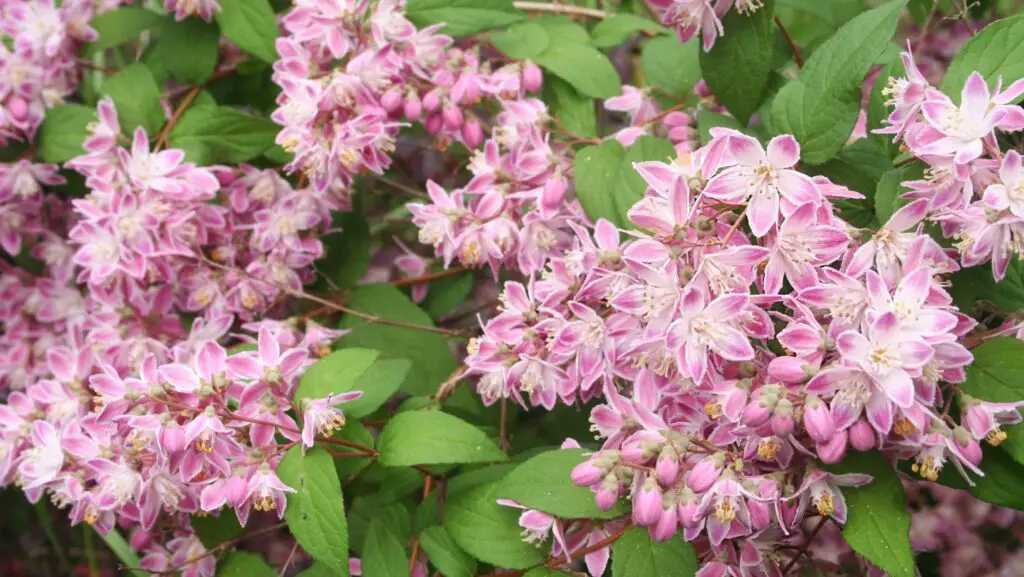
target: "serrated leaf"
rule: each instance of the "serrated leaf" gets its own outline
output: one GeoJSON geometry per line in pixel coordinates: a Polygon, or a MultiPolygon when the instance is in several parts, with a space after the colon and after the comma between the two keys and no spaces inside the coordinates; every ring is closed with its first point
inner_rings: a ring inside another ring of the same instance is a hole
{"type": "MultiPolygon", "coordinates": [[[[342,393],[356,390],[357,381],[370,367],[381,353],[375,350],[358,348],[347,348],[337,350],[318,360],[304,372],[295,394],[295,399],[300,402],[304,399],[322,399],[332,394],[336,396],[342,393]]],[[[343,411],[348,407],[344,404],[339,406],[343,411]]]]}
{"type": "Polygon", "coordinates": [[[608,57],[591,46],[578,43],[552,44],[534,59],[540,66],[571,84],[580,94],[596,98],[607,98],[619,95],[621,91],[621,82],[618,74],[608,57]]]}
{"type": "Polygon", "coordinates": [[[36,154],[39,160],[52,163],[61,163],[86,153],[82,146],[89,134],[88,125],[96,119],[96,113],[94,109],[76,104],[66,104],[48,110],[37,133],[38,147],[36,154]]]}
{"type": "Polygon", "coordinates": [[[456,543],[471,555],[482,561],[500,567],[512,569],[526,569],[539,564],[546,558],[542,550],[522,540],[518,520],[521,510],[500,505],[496,502],[499,483],[490,483],[450,495],[445,510],[444,526],[456,543]]]}
{"type": "Polygon", "coordinates": [[[843,218],[855,226],[867,226],[875,216],[874,211],[874,197],[880,179],[892,167],[889,157],[870,139],[859,139],[852,144],[843,148],[837,156],[828,161],[817,166],[806,167],[805,171],[810,175],[821,175],[864,195],[866,199],[838,200],[834,202],[843,218]]]}
{"type": "Polygon", "coordinates": [[[1024,400],[1024,342],[1012,337],[1002,337],[986,341],[972,350],[974,361],[966,367],[966,381],[960,386],[964,392],[978,399],[999,403],[1011,403],[1024,400]]]}
{"type": "Polygon", "coordinates": [[[559,43],[573,43],[591,45],[591,38],[586,28],[577,23],[567,16],[563,15],[545,14],[531,20],[546,30],[550,38],[555,40],[559,43]]]}
{"type": "Polygon", "coordinates": [[[240,551],[235,551],[219,567],[217,573],[217,577],[276,577],[276,571],[258,554],[240,551]]]}
{"type": "Polygon", "coordinates": [[[605,218],[621,228],[632,228],[627,215],[628,210],[643,197],[646,187],[645,181],[633,168],[633,163],[650,160],[666,161],[675,155],[674,147],[666,140],[649,136],[642,136],[627,151],[616,140],[610,140],[598,145],[585,147],[578,152],[574,166],[574,180],[577,197],[591,219],[605,218]]]}
{"type": "Polygon", "coordinates": [[[584,138],[592,138],[597,136],[597,117],[595,107],[595,99],[583,96],[567,83],[557,78],[549,78],[545,83],[545,88],[550,90],[553,97],[553,109],[554,115],[565,129],[573,135],[584,138]]]}
{"type": "Polygon", "coordinates": [[[880,223],[886,223],[894,212],[910,202],[901,196],[910,190],[903,186],[903,182],[921,179],[927,165],[920,161],[915,161],[909,165],[884,172],[879,180],[874,198],[875,211],[880,223]]]}
{"type": "Polygon", "coordinates": [[[1005,278],[998,282],[995,281],[990,264],[986,264],[962,269],[952,274],[950,278],[952,284],[949,291],[962,311],[969,313],[974,312],[976,306],[991,303],[1001,311],[1012,314],[1024,309],[1024,264],[1016,257],[1009,262],[1005,278]]]}
{"type": "Polygon", "coordinates": [[[225,37],[243,50],[267,62],[273,63],[278,57],[275,45],[279,32],[274,12],[268,0],[218,0],[221,10],[214,15],[225,37]]]}
{"type": "Polygon", "coordinates": [[[141,32],[156,27],[167,19],[164,15],[154,11],[140,7],[130,6],[126,6],[100,14],[89,20],[89,26],[97,32],[98,38],[94,41],[85,45],[83,49],[85,55],[89,56],[100,52],[106,49],[118,46],[137,38],[141,32]]]}
{"type": "Polygon", "coordinates": [[[662,34],[670,33],[666,28],[651,20],[634,14],[622,13],[624,14],[615,14],[599,22],[591,32],[592,45],[602,48],[614,47],[623,43],[637,32],[652,32],[662,34]]]}
{"type": "MultiPolygon", "coordinates": [[[[378,494],[371,494],[354,499],[348,514],[352,550],[361,556],[364,552],[370,526],[375,521],[381,524],[395,537],[401,539],[409,535],[411,528],[411,519],[405,504],[399,503],[382,504],[378,494]]],[[[416,486],[422,486],[421,474],[411,469],[404,469],[402,473],[410,473],[417,478],[416,486]]],[[[387,478],[378,484],[385,487],[387,478]]],[[[369,475],[373,469],[371,467],[363,476],[369,475]]]]}
{"type": "Polygon", "coordinates": [[[770,113],[772,130],[777,134],[793,134],[801,144],[801,161],[807,164],[821,164],[832,158],[840,151],[852,132],[860,111],[862,82],[894,34],[904,0],[896,0],[860,14],[846,23],[830,38],[812,53],[798,77],[788,82],[773,99],[770,113]]]}
{"type": "Polygon", "coordinates": [[[280,479],[296,492],[287,494],[287,508],[285,512],[285,519],[291,532],[300,545],[317,561],[330,567],[343,577],[348,577],[348,533],[341,488],[331,455],[322,449],[315,448],[303,454],[303,447],[299,445],[289,449],[278,465],[277,472],[280,479]]]}
{"type": "Polygon", "coordinates": [[[234,164],[247,161],[262,155],[272,144],[280,128],[277,124],[266,118],[259,118],[236,109],[223,106],[214,107],[202,106],[188,109],[171,132],[170,138],[171,146],[184,149],[189,160],[198,164],[213,164],[217,163],[234,164]]]}
{"type": "Polygon", "coordinates": [[[1020,489],[1021,479],[1024,479],[1024,465],[1017,462],[1001,448],[984,446],[981,467],[986,475],[982,477],[972,476],[972,484],[968,483],[949,462],[942,470],[938,480],[940,484],[954,488],[965,490],[976,498],[991,504],[1024,511],[1024,493],[1020,489]]]}
{"type": "Polygon", "coordinates": [[[152,62],[159,63],[174,79],[187,84],[201,84],[210,78],[214,71],[218,60],[219,50],[220,28],[214,23],[207,23],[198,18],[188,18],[179,22],[172,19],[166,19],[161,26],[159,37],[156,41],[150,56],[152,62]]]}
{"type": "Polygon", "coordinates": [[[616,507],[608,511],[603,511],[596,506],[593,492],[589,488],[579,487],[572,483],[570,476],[574,467],[587,460],[584,449],[558,449],[540,453],[521,464],[505,477],[499,490],[499,496],[516,502],[530,509],[534,509],[563,518],[586,518],[609,519],[622,515],[625,511],[624,507],[616,507]]]}
{"type": "Polygon", "coordinates": [[[431,564],[442,574],[446,577],[472,577],[476,575],[477,561],[459,547],[453,538],[443,527],[434,526],[424,529],[419,535],[421,546],[426,553],[431,564]]]}
{"type": "Polygon", "coordinates": [[[676,97],[686,97],[701,78],[699,42],[696,38],[681,44],[674,36],[661,36],[646,41],[643,45],[641,55],[641,68],[646,86],[655,86],[676,97]]]}
{"type": "Polygon", "coordinates": [[[849,453],[842,463],[829,468],[840,473],[858,473],[871,475],[873,479],[869,484],[858,487],[843,487],[843,493],[848,511],[848,518],[843,530],[844,538],[856,552],[894,577],[914,577],[914,563],[909,534],[910,528],[910,515],[906,509],[903,486],[895,469],[879,452],[866,453],[849,453]]]}
{"type": "Polygon", "coordinates": [[[152,73],[145,65],[136,63],[125,68],[115,75],[107,78],[101,86],[101,93],[111,97],[115,103],[122,133],[129,136],[140,126],[145,128],[152,139],[166,121],[160,99],[160,92],[152,73]]]}
{"type": "Polygon", "coordinates": [[[394,467],[433,464],[452,464],[503,461],[508,458],[485,433],[476,427],[454,416],[438,411],[410,411],[393,416],[381,432],[378,446],[380,463],[385,466],[394,467]]]}
{"type": "Polygon", "coordinates": [[[369,267],[371,248],[371,236],[368,223],[362,209],[362,195],[355,195],[352,200],[352,210],[347,212],[338,212],[334,214],[332,228],[341,230],[321,238],[326,254],[315,263],[318,271],[333,282],[335,288],[344,290],[358,282],[365,274],[369,267]]]}
{"type": "Polygon", "coordinates": [[[466,302],[472,292],[474,285],[474,275],[470,272],[440,279],[430,282],[427,296],[421,306],[432,318],[437,319],[452,311],[455,307],[466,302]]]}
{"type": "Polygon", "coordinates": [[[395,394],[407,377],[412,365],[408,359],[383,359],[379,358],[357,378],[351,390],[361,390],[364,394],[358,398],[343,405],[345,413],[355,418],[365,417],[380,408],[391,396],[395,394]]]}
{"type": "Polygon", "coordinates": [[[702,109],[698,112],[697,119],[697,125],[700,136],[701,145],[707,144],[711,140],[710,129],[718,127],[728,128],[744,132],[746,129],[738,120],[730,116],[712,111],[707,109],[702,109]]]}
{"type": "MultiPolygon", "coordinates": [[[[458,366],[443,335],[408,328],[368,323],[365,319],[345,314],[340,327],[353,331],[340,339],[339,345],[343,347],[363,347],[381,351],[383,357],[408,359],[413,365],[402,385],[402,390],[412,394],[431,394],[458,366]]],[[[431,318],[413,303],[397,288],[389,284],[363,285],[352,292],[347,304],[350,308],[381,317],[418,325],[433,326],[431,318]]]]}
{"type": "Polygon", "coordinates": [[[745,14],[733,10],[723,18],[722,27],[730,32],[717,39],[710,51],[700,51],[700,67],[705,81],[714,95],[742,125],[746,125],[751,115],[758,109],[766,94],[773,69],[772,62],[773,57],[775,26],[773,22],[774,2],[769,0],[753,14],[745,14]]]}
{"type": "Polygon", "coordinates": [[[612,546],[612,577],[693,577],[697,570],[697,561],[693,546],[684,541],[679,533],[666,542],[657,542],[652,539],[647,529],[634,527],[627,530],[612,546]]]}
{"type": "Polygon", "coordinates": [[[378,520],[371,521],[361,559],[362,571],[367,575],[386,577],[406,577],[410,575],[407,556],[401,542],[378,520]]]}
{"type": "Polygon", "coordinates": [[[242,534],[244,529],[239,523],[234,511],[225,508],[216,516],[211,514],[203,515],[191,515],[190,522],[192,528],[204,546],[209,550],[242,534]]]}
{"type": "Polygon", "coordinates": [[[443,23],[442,33],[457,37],[470,35],[487,30],[506,26],[525,19],[525,14],[515,8],[511,0],[408,0],[405,10],[406,17],[419,27],[443,23]]]}
{"type": "Polygon", "coordinates": [[[957,53],[946,72],[941,84],[941,89],[955,102],[959,103],[962,89],[971,73],[976,71],[983,75],[990,88],[994,88],[998,79],[1001,75],[1004,87],[1024,76],[1024,14],[1019,14],[1014,16],[995,21],[982,30],[961,49],[957,53]]]}
{"type": "Polygon", "coordinates": [[[506,30],[491,37],[494,46],[510,57],[519,60],[524,60],[536,58],[546,50],[550,43],[550,38],[546,29],[536,22],[530,21],[515,23],[506,30]]]}

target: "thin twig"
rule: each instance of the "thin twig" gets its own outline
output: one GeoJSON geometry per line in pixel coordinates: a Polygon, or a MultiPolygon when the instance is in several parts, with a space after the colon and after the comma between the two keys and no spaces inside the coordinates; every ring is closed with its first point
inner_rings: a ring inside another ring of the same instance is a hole
{"type": "MultiPolygon", "coordinates": [[[[594,544],[575,551],[569,555],[569,560],[562,556],[549,556],[542,566],[552,569],[561,567],[612,544],[622,537],[626,531],[633,527],[632,521],[627,521],[625,525],[613,534],[594,544]]],[[[510,572],[494,572],[486,574],[484,577],[520,577],[535,567],[530,568],[512,571],[510,572]]]]}
{"type": "Polygon", "coordinates": [[[779,29],[793,54],[794,60],[798,67],[798,68],[802,68],[804,64],[804,60],[800,49],[791,36],[777,15],[774,17],[774,21],[778,29],[779,29]]]}
{"type": "Polygon", "coordinates": [[[158,151],[163,148],[166,144],[170,133],[174,128],[184,113],[202,89],[202,85],[196,85],[189,91],[174,112],[171,118],[165,125],[159,134],[154,149],[158,151]]]}
{"type": "Polygon", "coordinates": [[[507,399],[502,397],[500,408],[499,442],[499,445],[502,451],[508,452],[510,448],[507,432],[507,399]]]}
{"type": "Polygon", "coordinates": [[[398,190],[419,198],[426,199],[430,199],[429,195],[424,192],[408,186],[402,183],[387,177],[380,175],[373,175],[373,178],[398,190]]]}
{"type": "Polygon", "coordinates": [[[814,539],[820,532],[828,521],[830,517],[821,517],[821,519],[816,527],[812,531],[805,542],[797,552],[793,558],[785,567],[782,571],[782,574],[787,574],[796,564],[800,558],[802,556],[807,552],[814,539]]]}
{"type": "Polygon", "coordinates": [[[186,567],[199,561],[231,547],[243,541],[273,532],[286,526],[287,521],[282,521],[273,525],[226,541],[208,550],[203,554],[188,560],[183,566],[152,573],[154,575],[172,575],[180,572],[186,567]]]}
{"type": "MultiPolygon", "coordinates": [[[[413,539],[409,564],[409,569],[410,573],[413,573],[415,568],[420,546],[421,545],[417,534],[413,539]]],[[[428,473],[424,475],[424,480],[422,494],[422,500],[424,501],[429,497],[432,487],[433,476],[428,473]]]]}
{"type": "Polygon", "coordinates": [[[458,275],[470,270],[464,267],[454,267],[449,269],[444,270],[413,277],[407,277],[394,280],[389,283],[398,287],[427,283],[436,280],[458,275]]]}
{"type": "Polygon", "coordinates": [[[513,3],[516,8],[528,12],[538,12],[580,16],[597,19],[605,19],[609,14],[601,10],[552,3],[519,1],[513,3]]]}
{"type": "Polygon", "coordinates": [[[454,391],[457,384],[465,375],[464,371],[462,367],[457,367],[449,376],[446,380],[439,385],[437,390],[433,396],[434,401],[438,403],[443,403],[454,391]]]}
{"type": "Polygon", "coordinates": [[[298,548],[298,540],[294,544],[288,557],[282,566],[278,574],[278,577],[284,577],[298,548]]]}

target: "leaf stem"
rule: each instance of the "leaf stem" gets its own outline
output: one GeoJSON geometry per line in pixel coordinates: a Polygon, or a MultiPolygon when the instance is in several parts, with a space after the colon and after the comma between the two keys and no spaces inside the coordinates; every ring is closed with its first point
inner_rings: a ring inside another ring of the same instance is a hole
{"type": "Polygon", "coordinates": [[[165,124],[159,135],[154,148],[155,151],[159,151],[166,145],[169,135],[188,107],[198,95],[202,88],[202,85],[195,85],[186,95],[180,103],[172,115],[171,119],[165,124]]]}
{"type": "Polygon", "coordinates": [[[528,12],[546,13],[561,14],[573,16],[579,16],[596,19],[603,19],[608,17],[608,13],[601,10],[587,8],[553,3],[537,2],[518,1],[513,3],[516,8],[528,12]]]}
{"type": "Polygon", "coordinates": [[[782,34],[785,40],[789,46],[793,54],[794,60],[799,68],[802,68],[804,64],[804,60],[800,49],[777,15],[773,17],[775,24],[782,34]]]}

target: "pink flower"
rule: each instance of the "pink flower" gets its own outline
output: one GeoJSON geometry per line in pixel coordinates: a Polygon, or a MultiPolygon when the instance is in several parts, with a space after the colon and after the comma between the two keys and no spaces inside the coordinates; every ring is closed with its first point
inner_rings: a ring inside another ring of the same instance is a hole
{"type": "Polygon", "coordinates": [[[219,13],[222,9],[216,0],[164,0],[164,9],[169,12],[174,10],[175,20],[181,21],[191,16],[197,15],[205,21],[210,22],[214,13],[219,13]]]}
{"type": "Polygon", "coordinates": [[[816,284],[818,279],[817,269],[821,266],[832,262],[841,256],[849,244],[849,237],[845,230],[829,224],[818,224],[814,204],[805,204],[783,220],[773,244],[764,277],[764,293],[776,293],[782,288],[783,278],[787,279],[796,291],[816,284]]]}
{"type": "Polygon", "coordinates": [[[138,126],[135,132],[130,153],[122,149],[118,149],[118,154],[130,180],[143,190],[156,190],[176,199],[210,198],[219,187],[219,183],[209,171],[198,169],[191,163],[183,163],[184,151],[172,149],[154,153],[149,152],[149,140],[144,129],[138,126]]]}
{"type": "Polygon", "coordinates": [[[283,517],[287,504],[285,492],[295,493],[295,489],[287,487],[268,466],[265,464],[249,478],[244,499],[252,504],[252,507],[258,511],[269,511],[276,510],[279,518],[283,517]]]}
{"type": "Polygon", "coordinates": [[[708,351],[713,352],[728,360],[739,361],[754,358],[754,352],[747,337],[739,328],[740,317],[750,301],[748,295],[740,294],[719,296],[709,303],[700,291],[688,290],[684,294],[679,305],[679,318],[669,326],[666,341],[667,346],[675,351],[678,369],[696,382],[703,381],[708,368],[708,351]]]}
{"type": "Polygon", "coordinates": [[[898,407],[909,408],[914,400],[914,387],[912,379],[935,353],[923,339],[908,334],[900,330],[899,320],[895,313],[889,311],[868,324],[866,335],[851,330],[840,334],[836,342],[839,351],[845,359],[859,366],[898,407]]]}
{"type": "Polygon", "coordinates": [[[336,396],[332,394],[325,398],[312,400],[308,399],[303,400],[303,415],[302,442],[306,448],[312,447],[318,434],[325,437],[330,437],[334,431],[344,426],[345,420],[343,413],[334,407],[340,404],[354,400],[362,396],[362,391],[350,391],[336,396]]]}
{"type": "Polygon", "coordinates": [[[870,483],[872,479],[871,475],[861,474],[831,474],[814,467],[809,467],[799,490],[786,500],[799,499],[799,507],[801,512],[809,505],[813,506],[818,514],[824,517],[829,516],[844,525],[847,519],[847,506],[840,486],[860,486],[870,483]]]}
{"type": "Polygon", "coordinates": [[[984,203],[996,210],[1009,210],[1015,217],[1024,218],[1024,172],[1020,154],[1014,150],[1009,150],[1003,159],[999,172],[999,181],[987,187],[984,192],[984,203]]]}
{"type": "Polygon", "coordinates": [[[60,472],[64,464],[64,451],[59,433],[49,422],[42,420],[36,420],[32,425],[29,439],[33,446],[23,453],[23,459],[18,467],[18,472],[22,487],[26,490],[41,488],[55,480],[60,472]]]}

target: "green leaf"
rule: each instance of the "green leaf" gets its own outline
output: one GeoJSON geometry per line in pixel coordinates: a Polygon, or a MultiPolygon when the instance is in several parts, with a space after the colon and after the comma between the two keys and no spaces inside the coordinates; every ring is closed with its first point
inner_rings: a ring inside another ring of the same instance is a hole
{"type": "Polygon", "coordinates": [[[572,574],[563,571],[557,570],[542,566],[543,567],[537,567],[527,572],[523,577],[567,577],[572,574]]]}
{"type": "Polygon", "coordinates": [[[848,510],[848,518],[843,530],[844,538],[856,552],[894,577],[913,577],[915,573],[913,555],[909,537],[910,515],[907,511],[902,482],[894,468],[879,452],[864,453],[849,453],[842,463],[829,468],[840,473],[860,473],[872,475],[873,479],[869,484],[858,487],[844,487],[843,492],[848,510]]]}
{"type": "MultiPolygon", "coordinates": [[[[344,426],[334,434],[332,438],[338,438],[360,443],[368,447],[373,447],[375,443],[374,437],[360,421],[353,419],[346,422],[344,426]]],[[[372,463],[373,458],[369,456],[365,457],[335,456],[334,461],[335,471],[340,479],[345,479],[360,472],[372,463]]],[[[351,451],[355,451],[358,449],[345,449],[351,451]]],[[[347,403],[343,408],[348,409],[347,403]]]]}
{"type": "Polygon", "coordinates": [[[218,568],[217,577],[276,577],[276,571],[258,554],[240,551],[235,551],[218,568]]]}
{"type": "Polygon", "coordinates": [[[219,49],[220,29],[215,23],[207,23],[198,18],[188,18],[180,22],[167,18],[161,27],[159,37],[156,41],[150,58],[164,68],[174,79],[187,84],[202,84],[213,74],[218,60],[219,49]]]}
{"type": "MultiPolygon", "coordinates": [[[[339,344],[344,347],[360,347],[378,350],[387,358],[405,358],[412,362],[412,368],[402,386],[403,391],[413,394],[430,395],[458,366],[449,348],[447,340],[442,335],[409,328],[369,323],[365,319],[351,315],[344,315],[340,327],[353,331],[340,339],[339,344]]],[[[414,304],[399,289],[389,284],[376,284],[359,287],[351,293],[347,306],[359,311],[384,318],[424,326],[434,326],[429,316],[414,304]]]]}
{"type": "MultiPolygon", "coordinates": [[[[380,354],[379,351],[359,348],[348,348],[335,351],[320,359],[306,370],[302,376],[294,398],[300,402],[304,399],[322,399],[332,394],[336,395],[354,390],[358,379],[367,371],[380,354]]],[[[346,409],[347,405],[341,405],[342,410],[346,409]]]]}
{"type": "Polygon", "coordinates": [[[607,98],[619,95],[621,91],[620,77],[608,57],[591,46],[577,43],[553,44],[535,59],[538,64],[553,74],[568,82],[582,95],[597,98],[607,98]]]}
{"type": "Polygon", "coordinates": [[[889,108],[885,103],[887,98],[882,92],[888,84],[890,78],[903,76],[905,72],[902,62],[898,56],[885,65],[875,82],[870,95],[866,111],[867,115],[866,129],[868,134],[868,138],[873,141],[892,158],[899,154],[899,145],[893,142],[892,134],[876,134],[871,131],[882,127],[890,112],[889,108]]]}
{"type": "Polygon", "coordinates": [[[229,509],[224,509],[216,516],[211,514],[203,515],[191,515],[190,524],[204,546],[209,550],[242,534],[244,530],[233,511],[229,509]]]}
{"type": "Polygon", "coordinates": [[[772,0],[767,0],[761,8],[752,14],[744,14],[734,10],[723,18],[722,27],[730,32],[718,39],[708,52],[700,51],[700,69],[709,88],[715,96],[741,124],[746,125],[750,117],[759,107],[766,95],[773,68],[772,64],[775,28],[773,20],[774,4],[772,0]]]}
{"type": "Polygon", "coordinates": [[[331,279],[338,289],[347,289],[359,281],[369,268],[371,248],[371,236],[367,220],[362,211],[362,195],[353,196],[352,208],[350,212],[334,213],[333,228],[341,228],[340,232],[330,234],[322,238],[326,254],[316,263],[317,267],[326,277],[331,279]]]}
{"type": "Polygon", "coordinates": [[[903,175],[905,168],[901,167],[885,172],[879,180],[874,197],[874,202],[875,212],[880,222],[884,223],[887,222],[894,212],[907,203],[899,196],[903,192],[900,185],[903,179],[903,175]]]}
{"type": "MultiPolygon", "coordinates": [[[[125,568],[133,568],[140,567],[140,562],[138,557],[133,549],[115,527],[105,534],[97,532],[125,568]]],[[[128,570],[129,573],[137,577],[145,577],[152,574],[144,570],[128,570]]]]}
{"type": "Polygon", "coordinates": [[[697,561],[693,546],[684,541],[679,534],[665,542],[653,541],[647,529],[634,527],[626,531],[612,546],[612,577],[693,577],[697,570],[697,561]]]}
{"type": "Polygon", "coordinates": [[[666,34],[671,31],[649,19],[635,15],[623,13],[613,15],[603,20],[596,25],[591,32],[592,43],[596,46],[602,48],[609,48],[622,44],[637,32],[652,32],[662,34],[666,34]]]}
{"type": "Polygon", "coordinates": [[[98,15],[89,21],[89,26],[96,30],[98,37],[95,41],[85,45],[83,54],[90,56],[109,48],[115,47],[136,39],[141,32],[155,27],[167,19],[164,15],[148,9],[132,6],[126,6],[98,15]]]}
{"type": "Polygon", "coordinates": [[[218,0],[222,11],[215,13],[215,17],[225,37],[243,50],[271,64],[278,58],[275,42],[279,34],[275,13],[267,0],[218,0]]]}
{"type": "Polygon", "coordinates": [[[842,149],[838,156],[818,166],[806,167],[806,172],[811,175],[822,175],[837,183],[865,195],[866,199],[842,200],[834,202],[843,218],[855,226],[867,226],[874,217],[874,197],[880,179],[892,166],[889,158],[871,139],[860,139],[842,149]]]}
{"type": "Polygon", "coordinates": [[[1002,77],[1004,87],[1024,76],[1024,14],[1020,14],[996,21],[990,24],[969,41],[956,55],[946,72],[940,87],[954,102],[959,103],[962,89],[971,73],[976,71],[983,75],[990,88],[994,88],[998,78],[1002,77]]]}
{"type": "Polygon", "coordinates": [[[411,411],[396,415],[385,426],[379,437],[380,463],[385,466],[394,467],[430,464],[451,464],[502,461],[508,458],[483,431],[456,417],[439,411],[411,411]]]}
{"type": "Polygon", "coordinates": [[[952,284],[948,290],[961,310],[969,313],[984,310],[991,310],[990,305],[1004,312],[1013,314],[1024,309],[1024,264],[1017,258],[1013,258],[1009,263],[1006,275],[1001,281],[996,282],[989,264],[962,269],[950,276],[952,284]]]}
{"type": "Polygon", "coordinates": [[[189,160],[198,164],[212,164],[216,163],[235,164],[253,159],[261,155],[272,145],[280,127],[269,119],[256,117],[236,109],[224,106],[214,106],[193,107],[186,111],[172,131],[170,137],[171,146],[184,149],[189,160]]]}
{"type": "Polygon", "coordinates": [[[331,456],[323,449],[315,448],[303,454],[303,447],[299,445],[289,449],[278,465],[277,473],[281,480],[296,492],[287,494],[288,501],[285,516],[289,529],[298,542],[315,560],[332,568],[342,577],[348,577],[348,533],[340,484],[331,456]]]}
{"type": "Polygon", "coordinates": [[[440,23],[446,24],[441,32],[453,36],[465,36],[491,29],[503,27],[525,19],[525,15],[514,7],[512,0],[408,0],[405,11],[406,17],[419,27],[440,23]]]}
{"type": "Polygon", "coordinates": [[[616,140],[610,140],[599,145],[585,147],[578,152],[574,168],[574,179],[577,196],[591,219],[605,218],[621,228],[633,228],[626,212],[643,197],[646,187],[645,181],[633,168],[633,163],[651,160],[665,161],[675,156],[675,149],[668,141],[650,136],[643,136],[627,151],[616,140]]]}
{"type": "Polygon", "coordinates": [[[806,164],[821,164],[832,158],[841,150],[854,128],[861,106],[861,88],[864,78],[879,56],[884,51],[896,28],[904,0],[896,0],[860,14],[846,23],[830,38],[812,53],[798,77],[788,82],[777,94],[771,106],[771,127],[778,134],[793,134],[801,144],[801,160],[806,164]]]}
{"type": "Polygon", "coordinates": [[[541,549],[523,541],[518,523],[521,510],[497,504],[499,483],[490,483],[450,495],[445,510],[444,526],[457,544],[471,555],[482,561],[500,567],[514,569],[525,569],[540,564],[546,557],[541,549]]]}
{"type": "Polygon", "coordinates": [[[152,141],[166,120],[160,98],[160,92],[152,73],[145,65],[136,63],[124,68],[117,74],[106,79],[101,87],[101,93],[111,97],[116,105],[121,131],[130,138],[138,126],[145,128],[152,141]]]}
{"type": "Polygon", "coordinates": [[[491,41],[497,48],[510,57],[519,60],[534,59],[545,51],[550,43],[550,37],[548,31],[541,25],[533,21],[524,21],[511,26],[506,30],[491,37],[491,41]]]}
{"type": "Polygon", "coordinates": [[[962,390],[973,397],[986,401],[1000,403],[1012,403],[1024,400],[1024,342],[1012,337],[1005,337],[988,340],[972,350],[974,362],[966,367],[966,380],[961,386],[962,390]]]}
{"type": "Polygon", "coordinates": [[[643,44],[641,55],[641,68],[646,85],[657,87],[676,97],[688,97],[692,89],[701,78],[700,57],[700,43],[696,38],[682,44],[673,36],[661,36],[647,41],[643,44]]]}
{"type": "Polygon", "coordinates": [[[451,311],[457,306],[466,302],[474,288],[474,275],[470,272],[433,281],[429,284],[429,290],[426,298],[422,304],[423,309],[434,319],[438,319],[451,311]]]}
{"type": "MultiPolygon", "coordinates": [[[[375,521],[382,525],[397,538],[404,539],[411,532],[411,520],[408,510],[403,503],[392,503],[385,505],[381,502],[378,493],[355,498],[348,513],[352,551],[361,556],[364,552],[371,524],[375,521]]],[[[406,469],[402,472],[410,473],[417,478],[416,487],[422,486],[422,475],[412,469],[406,469]]],[[[371,468],[364,476],[370,474],[371,468]]]]}
{"type": "Polygon", "coordinates": [[[545,14],[531,20],[542,27],[551,39],[556,39],[558,43],[573,43],[591,45],[591,38],[586,28],[575,22],[567,16],[563,15],[545,14]]]}
{"type": "Polygon", "coordinates": [[[420,543],[427,555],[431,564],[442,574],[446,577],[472,577],[476,575],[477,563],[475,559],[462,550],[444,527],[434,526],[423,530],[419,535],[420,543]]]}
{"type": "Polygon", "coordinates": [[[554,105],[553,110],[554,116],[569,133],[582,138],[592,138],[597,136],[597,118],[595,108],[595,99],[583,96],[567,83],[557,78],[549,78],[545,83],[545,89],[549,89],[553,96],[554,105]]]}
{"type": "Polygon", "coordinates": [[[702,145],[707,144],[711,140],[710,129],[718,127],[728,128],[744,132],[745,128],[739,121],[730,116],[712,111],[708,109],[702,109],[698,111],[697,122],[700,139],[702,145]]]}
{"type": "Polygon", "coordinates": [[[408,577],[410,574],[407,555],[401,542],[378,520],[371,521],[361,559],[363,572],[367,575],[386,577],[408,577]]]}
{"type": "Polygon", "coordinates": [[[371,414],[384,404],[399,388],[408,375],[413,363],[406,359],[378,359],[357,377],[351,390],[360,390],[364,392],[362,396],[343,405],[345,413],[355,418],[360,418],[371,414]]]}
{"type": "Polygon", "coordinates": [[[986,475],[982,477],[972,476],[972,484],[967,483],[951,463],[944,467],[938,479],[940,484],[954,488],[965,490],[978,499],[999,506],[1020,510],[1024,510],[1024,493],[1020,489],[1021,479],[1024,479],[1024,465],[1017,462],[1002,449],[987,446],[983,448],[982,469],[986,475]]]}
{"type": "Polygon", "coordinates": [[[89,134],[88,125],[96,119],[96,111],[92,108],[76,104],[66,104],[48,110],[38,131],[38,144],[37,157],[44,162],[57,163],[65,162],[77,156],[86,154],[82,146],[89,134]]]}
{"type": "Polygon", "coordinates": [[[593,493],[589,488],[579,487],[572,483],[570,476],[574,467],[587,460],[584,449],[558,449],[540,453],[521,464],[504,478],[499,492],[499,496],[516,502],[528,508],[538,510],[565,518],[587,518],[608,519],[618,517],[626,511],[623,507],[616,507],[608,511],[603,511],[596,506],[593,493]]]}
{"type": "Polygon", "coordinates": [[[316,562],[315,564],[304,570],[297,575],[297,577],[335,577],[335,573],[327,566],[316,562]]]}

